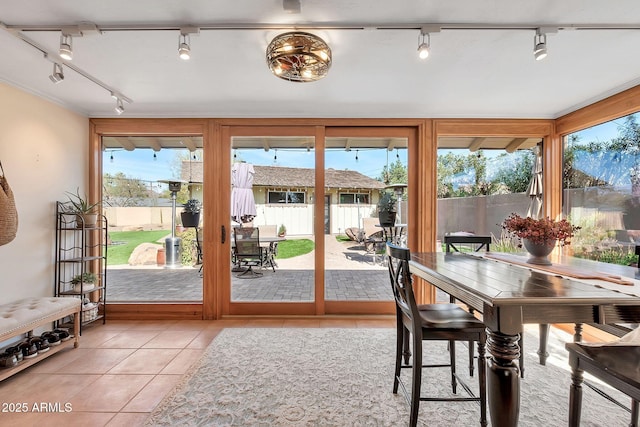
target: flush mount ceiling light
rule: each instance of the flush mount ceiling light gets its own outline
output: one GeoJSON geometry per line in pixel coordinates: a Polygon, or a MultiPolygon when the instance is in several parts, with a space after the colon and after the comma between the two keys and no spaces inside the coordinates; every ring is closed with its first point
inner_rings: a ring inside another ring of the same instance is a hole
{"type": "Polygon", "coordinates": [[[53,69],[52,73],[49,77],[51,81],[55,84],[59,83],[64,80],[64,75],[63,70],[61,64],[55,63],[53,65],[53,69]]]}
{"type": "Polygon", "coordinates": [[[331,65],[332,59],[331,50],[326,42],[314,34],[303,32],[295,31],[281,34],[275,37],[268,46],[266,52],[267,64],[274,75],[285,80],[296,82],[311,82],[316,81],[326,76],[331,65]]]}
{"type": "Polygon", "coordinates": [[[73,56],[72,43],[72,36],[68,34],[62,33],[60,37],[60,41],[59,52],[60,57],[66,60],[72,60],[73,56]]]}
{"type": "Polygon", "coordinates": [[[300,0],[283,0],[283,8],[286,13],[295,14],[297,14],[301,12],[301,7],[300,0]]]}

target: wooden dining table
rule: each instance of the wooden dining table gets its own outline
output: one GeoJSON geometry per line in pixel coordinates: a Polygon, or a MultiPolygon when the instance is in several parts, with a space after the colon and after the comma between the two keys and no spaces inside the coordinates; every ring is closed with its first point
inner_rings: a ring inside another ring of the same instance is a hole
{"type": "MultiPolygon", "coordinates": [[[[487,392],[491,422],[493,426],[514,426],[518,424],[520,401],[520,379],[516,362],[520,353],[518,342],[524,324],[575,323],[607,324],[640,322],[640,296],[625,292],[625,287],[621,285],[604,286],[531,269],[498,260],[472,254],[454,252],[450,253],[435,252],[431,253],[413,253],[410,265],[413,274],[454,297],[480,313],[487,328],[487,351],[488,355],[487,392]]],[[[588,268],[589,264],[581,264],[581,269],[588,268]]]]}

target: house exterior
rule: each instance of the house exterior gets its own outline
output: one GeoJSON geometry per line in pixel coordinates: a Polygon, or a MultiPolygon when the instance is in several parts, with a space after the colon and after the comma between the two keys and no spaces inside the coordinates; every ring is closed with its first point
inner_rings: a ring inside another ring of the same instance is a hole
{"type": "MultiPolygon", "coordinates": [[[[318,202],[315,197],[315,170],[311,168],[302,168],[254,165],[253,193],[256,204],[257,215],[253,222],[254,225],[285,225],[288,235],[313,235],[313,205],[318,202]]],[[[352,227],[362,228],[362,219],[376,216],[376,206],[380,193],[386,187],[384,183],[352,170],[343,170],[327,169],[325,173],[325,234],[337,234],[344,233],[345,229],[352,227]]],[[[203,167],[201,161],[182,161],[181,179],[195,184],[189,186],[190,197],[202,199],[202,177],[203,167]]]]}

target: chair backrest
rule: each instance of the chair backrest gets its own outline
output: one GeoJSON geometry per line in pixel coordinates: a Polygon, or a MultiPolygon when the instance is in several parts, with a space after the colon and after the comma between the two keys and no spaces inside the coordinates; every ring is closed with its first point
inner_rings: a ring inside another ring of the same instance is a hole
{"type": "Polygon", "coordinates": [[[444,240],[446,247],[446,252],[451,252],[451,249],[459,253],[459,248],[454,245],[456,244],[477,245],[474,250],[478,252],[484,247],[486,251],[490,251],[490,245],[492,240],[491,236],[483,235],[476,235],[472,233],[453,233],[444,235],[444,240]]]}
{"type": "Polygon", "coordinates": [[[419,322],[418,309],[413,290],[411,274],[409,269],[410,251],[408,248],[398,246],[391,243],[387,243],[387,251],[389,276],[395,300],[398,313],[407,317],[413,322],[415,327],[419,322]]]}
{"type": "Polygon", "coordinates": [[[237,257],[260,257],[261,253],[259,239],[259,229],[254,227],[234,227],[235,251],[237,257]]]}

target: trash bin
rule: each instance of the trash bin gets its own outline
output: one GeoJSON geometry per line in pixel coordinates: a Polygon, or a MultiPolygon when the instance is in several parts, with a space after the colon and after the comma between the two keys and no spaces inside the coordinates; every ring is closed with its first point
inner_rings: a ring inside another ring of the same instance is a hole
{"type": "Polygon", "coordinates": [[[169,237],[165,239],[165,248],[166,252],[165,254],[166,268],[178,268],[181,264],[181,258],[180,260],[182,238],[176,237],[169,237]]]}

